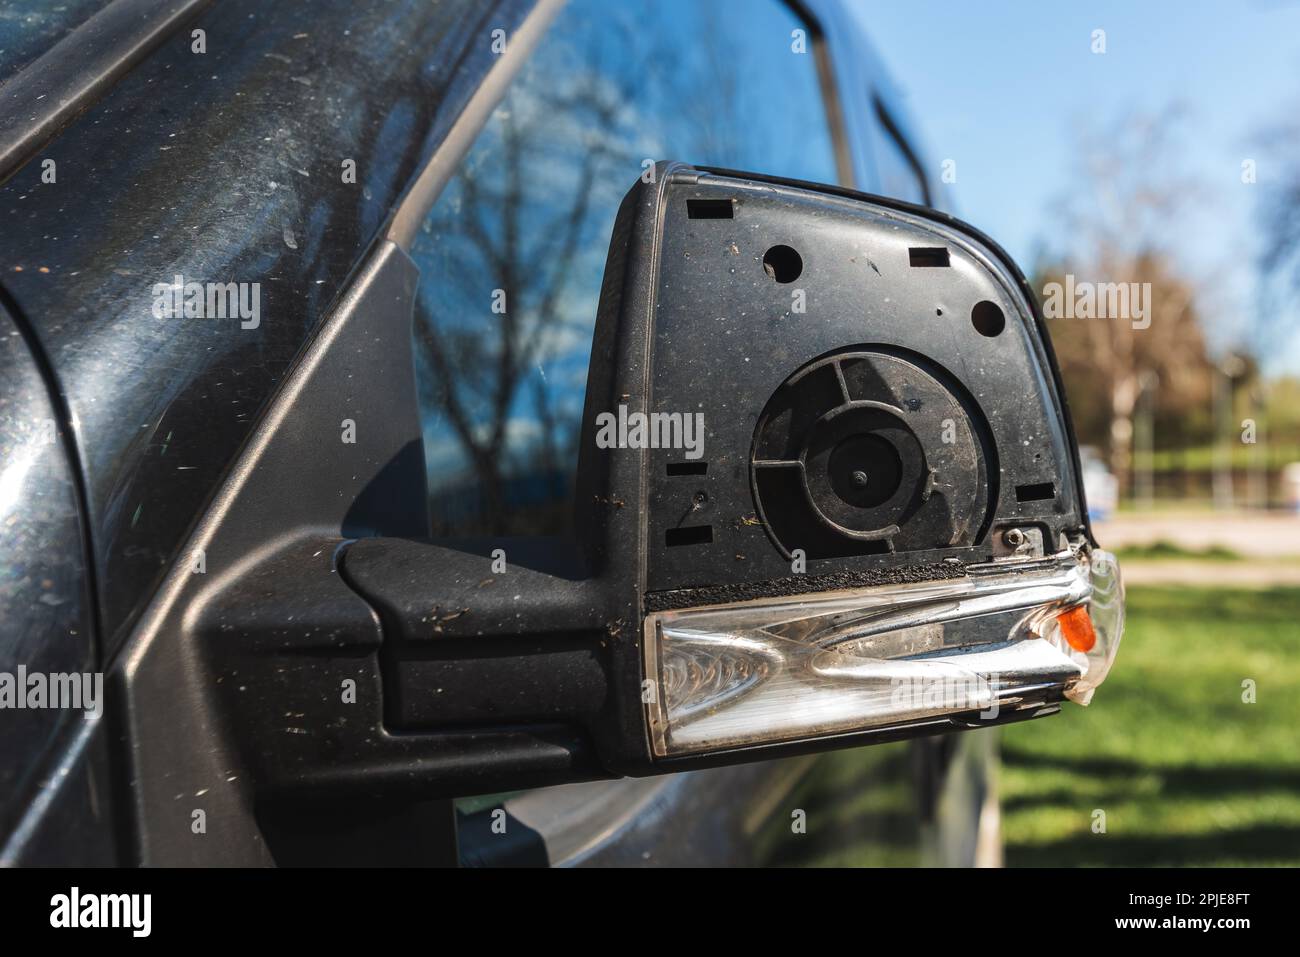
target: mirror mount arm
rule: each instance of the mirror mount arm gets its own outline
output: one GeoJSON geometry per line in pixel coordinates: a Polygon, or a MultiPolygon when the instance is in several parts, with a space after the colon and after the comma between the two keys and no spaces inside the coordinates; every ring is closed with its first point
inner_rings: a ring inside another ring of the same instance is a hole
{"type": "Polygon", "coordinates": [[[198,610],[194,627],[230,721],[233,740],[250,768],[258,802],[324,801],[372,798],[424,800],[612,777],[599,758],[589,730],[608,694],[607,679],[598,654],[601,623],[581,582],[554,581],[555,601],[530,621],[517,618],[513,633],[477,636],[449,602],[432,608],[419,599],[449,551],[429,543],[382,538],[351,542],[329,538],[296,543],[256,566],[198,610]],[[352,574],[367,588],[373,576],[396,583],[406,571],[410,589],[384,588],[378,597],[358,595],[352,574]],[[585,607],[589,628],[558,629],[562,620],[581,625],[585,607]]]}

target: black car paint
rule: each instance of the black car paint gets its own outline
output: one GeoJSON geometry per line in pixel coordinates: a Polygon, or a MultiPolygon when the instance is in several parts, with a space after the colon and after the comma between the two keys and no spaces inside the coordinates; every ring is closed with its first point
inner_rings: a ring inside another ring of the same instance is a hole
{"type": "Polygon", "coordinates": [[[47,10],[29,12],[22,20],[39,23],[58,40],[7,83],[0,99],[0,183],[84,110],[212,0],[116,0],[80,23],[63,17],[87,11],[75,7],[54,9],[55,17],[47,10]],[[60,36],[60,32],[70,26],[76,27],[60,36]]]}
{"type": "Polygon", "coordinates": [[[4,83],[19,73],[107,5],[108,0],[68,0],[55,6],[42,0],[19,0],[7,4],[6,16],[0,20],[0,83],[4,83]]]}
{"type": "MultiPolygon", "coordinates": [[[[0,307],[0,452],[3,479],[0,483],[0,552],[7,558],[0,570],[0,672],[14,676],[22,666],[34,673],[81,673],[94,670],[94,615],[85,564],[86,551],[71,453],[56,406],[57,397],[50,395],[41,371],[20,332],[4,308],[0,307]]],[[[11,831],[22,808],[14,798],[32,791],[38,763],[48,758],[55,738],[87,724],[80,713],[46,708],[7,710],[0,728],[0,835],[11,831]]]]}

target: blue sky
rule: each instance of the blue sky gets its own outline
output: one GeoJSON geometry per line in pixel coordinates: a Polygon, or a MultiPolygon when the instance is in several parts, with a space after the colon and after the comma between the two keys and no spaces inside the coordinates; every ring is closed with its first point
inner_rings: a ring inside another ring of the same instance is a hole
{"type": "MultiPolygon", "coordinates": [[[[859,0],[854,9],[904,96],[931,161],[957,160],[956,212],[997,239],[1027,269],[1059,223],[1052,210],[1074,179],[1073,149],[1081,127],[1106,126],[1134,112],[1157,113],[1176,103],[1185,109],[1182,144],[1171,164],[1198,183],[1200,202],[1180,228],[1171,228],[1168,246],[1190,272],[1214,290],[1208,333],[1219,347],[1246,333],[1260,312],[1255,261],[1260,249],[1259,210],[1262,195],[1288,171],[1300,170],[1300,143],[1285,149],[1264,141],[1268,129],[1300,120],[1300,2],[1249,0],[1240,3],[1182,2],[1064,2],[921,0],[888,3],[859,0]],[[1258,184],[1242,185],[1242,160],[1255,159],[1258,184]],[[1106,31],[1106,53],[1094,54],[1090,48],[1094,29],[1106,31]]],[[[1272,371],[1300,372],[1300,310],[1294,310],[1267,357],[1272,371]]],[[[1167,171],[1151,170],[1157,180],[1167,171]]]]}

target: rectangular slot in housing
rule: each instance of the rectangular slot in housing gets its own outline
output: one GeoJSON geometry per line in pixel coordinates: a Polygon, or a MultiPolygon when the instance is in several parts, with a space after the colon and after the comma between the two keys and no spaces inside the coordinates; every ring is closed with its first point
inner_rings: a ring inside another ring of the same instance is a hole
{"type": "Polygon", "coordinates": [[[1015,486],[1016,501],[1021,503],[1054,499],[1055,495],[1054,483],[1050,482],[1038,483],[1015,486]]]}
{"type": "Polygon", "coordinates": [[[950,263],[949,250],[945,247],[910,247],[909,252],[910,267],[949,267],[950,263]]]}
{"type": "Polygon", "coordinates": [[[688,219],[734,219],[734,207],[731,199],[687,199],[688,219]]]}
{"type": "Polygon", "coordinates": [[[668,529],[666,533],[666,546],[671,547],[711,543],[713,539],[712,532],[712,526],[707,525],[701,526],[688,526],[668,529]]]}
{"type": "Polygon", "coordinates": [[[700,461],[698,462],[679,462],[667,463],[666,472],[668,476],[680,476],[703,475],[707,474],[707,462],[700,461]]]}

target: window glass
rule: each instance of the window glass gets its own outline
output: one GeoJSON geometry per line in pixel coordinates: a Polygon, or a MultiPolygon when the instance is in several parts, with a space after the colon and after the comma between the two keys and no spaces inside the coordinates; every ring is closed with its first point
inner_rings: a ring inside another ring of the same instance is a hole
{"type": "Polygon", "coordinates": [[[779,0],[575,0],[555,19],[422,226],[411,253],[422,271],[414,323],[433,534],[561,534],[570,527],[577,448],[595,314],[609,237],[620,200],[643,170],[642,160],[679,160],[823,182],[836,181],[834,152],[808,28],[779,0]]]}
{"type": "Polygon", "coordinates": [[[888,111],[878,98],[873,98],[876,116],[879,123],[878,138],[881,147],[877,152],[879,165],[880,195],[923,205],[930,205],[929,193],[919,160],[888,111]]]}

